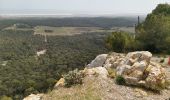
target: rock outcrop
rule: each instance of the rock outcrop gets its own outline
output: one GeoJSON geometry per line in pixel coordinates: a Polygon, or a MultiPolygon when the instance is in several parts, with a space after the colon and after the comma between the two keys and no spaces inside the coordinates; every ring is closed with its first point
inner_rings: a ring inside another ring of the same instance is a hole
{"type": "Polygon", "coordinates": [[[37,56],[44,55],[45,54],[47,50],[45,49],[44,50],[38,51],[37,51],[36,55],[37,53],[37,56]]]}
{"type": "Polygon", "coordinates": [[[63,87],[65,84],[65,79],[64,78],[60,78],[60,80],[55,84],[54,88],[61,87],[63,87]]]}
{"type": "Polygon", "coordinates": [[[102,55],[98,55],[91,63],[86,66],[88,67],[96,67],[103,66],[104,63],[107,57],[107,54],[100,54],[102,55]]]}
{"type": "Polygon", "coordinates": [[[162,100],[169,99],[170,97],[170,90],[164,88],[166,84],[166,80],[168,79],[166,75],[165,70],[159,62],[156,62],[152,60],[151,61],[152,55],[150,52],[146,51],[137,51],[135,52],[131,52],[127,54],[115,53],[115,52],[108,54],[103,54],[98,56],[83,70],[78,71],[78,72],[83,73],[82,84],[76,85],[75,84],[68,88],[65,87],[65,83],[68,82],[63,78],[61,78],[56,84],[53,90],[47,94],[43,95],[43,96],[38,94],[36,95],[32,94],[25,98],[24,100],[41,100],[40,98],[42,98],[42,100],[63,100],[63,99],[70,100],[88,100],[86,99],[97,100],[99,99],[104,100],[157,100],[162,100]],[[121,85],[117,85],[109,75],[110,75],[109,70],[112,70],[113,73],[115,73],[116,77],[115,79],[119,76],[124,79],[126,84],[131,85],[133,85],[138,86],[134,88],[126,86],[121,85]],[[149,91],[143,87],[149,88],[155,90],[162,90],[160,94],[153,92],[149,91]]]}
{"type": "Polygon", "coordinates": [[[164,69],[159,63],[153,62],[150,61],[152,56],[152,55],[150,52],[146,51],[138,51],[136,52],[132,52],[128,53],[125,57],[123,54],[119,54],[115,53],[111,54],[109,58],[106,61],[104,65],[106,67],[115,68],[116,70],[116,75],[120,75],[126,80],[126,84],[135,85],[144,86],[148,88],[154,89],[155,90],[159,90],[164,87],[166,79],[165,71],[164,69]]]}
{"type": "Polygon", "coordinates": [[[45,94],[30,94],[30,95],[23,99],[24,100],[41,100],[41,97],[45,94]]]}
{"type": "Polygon", "coordinates": [[[98,75],[98,76],[103,78],[107,78],[108,74],[108,70],[107,72],[106,68],[100,66],[100,67],[89,68],[85,68],[83,71],[84,74],[87,75],[98,75]]]}

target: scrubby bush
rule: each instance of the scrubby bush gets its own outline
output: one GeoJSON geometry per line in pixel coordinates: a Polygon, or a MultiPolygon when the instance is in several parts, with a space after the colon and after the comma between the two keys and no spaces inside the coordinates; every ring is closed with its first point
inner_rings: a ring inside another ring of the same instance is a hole
{"type": "Polygon", "coordinates": [[[125,80],[122,76],[118,75],[117,77],[116,75],[116,84],[121,85],[125,85],[126,81],[125,80]]]}
{"type": "Polygon", "coordinates": [[[1,100],[12,100],[12,98],[7,96],[2,96],[0,99],[1,100]]]}
{"type": "Polygon", "coordinates": [[[161,58],[160,63],[163,63],[164,61],[164,59],[162,59],[161,58]]]}
{"type": "Polygon", "coordinates": [[[145,20],[137,25],[135,28],[135,34],[132,34],[124,32],[114,32],[110,35],[108,37],[106,40],[106,45],[109,49],[114,51],[117,52],[127,52],[139,50],[144,50],[149,51],[153,53],[170,53],[170,27],[170,5],[168,4],[160,4],[151,12],[153,13],[148,14],[145,20]]]}
{"type": "Polygon", "coordinates": [[[82,84],[82,80],[84,76],[85,75],[81,72],[77,70],[79,69],[76,69],[72,71],[67,72],[69,73],[63,76],[65,80],[65,85],[66,87],[70,87],[72,85],[78,84],[82,84]]]}
{"type": "Polygon", "coordinates": [[[31,94],[29,93],[41,92],[39,93],[46,92],[53,88],[56,81],[60,79],[62,74],[63,75],[69,71],[77,68],[80,69],[84,69],[84,64],[90,62],[97,55],[103,53],[107,53],[107,49],[104,46],[104,36],[108,33],[89,33],[72,36],[48,36],[48,42],[44,44],[44,37],[40,35],[33,35],[33,31],[9,30],[0,30],[0,62],[7,62],[6,66],[0,65],[0,97],[4,95],[8,96],[15,100],[22,100],[24,96],[31,94]],[[47,50],[46,54],[42,55],[38,57],[35,57],[37,51],[43,50],[45,49],[47,50]]]}
{"type": "Polygon", "coordinates": [[[166,80],[165,83],[165,88],[168,88],[170,85],[170,80],[166,80]]]}
{"type": "Polygon", "coordinates": [[[115,51],[116,52],[124,52],[137,50],[139,47],[138,45],[140,44],[139,42],[135,40],[134,35],[135,34],[132,34],[124,32],[114,32],[108,36],[105,41],[106,42],[106,46],[107,48],[115,51]]]}
{"type": "Polygon", "coordinates": [[[170,80],[165,80],[165,83],[163,84],[158,84],[158,85],[157,88],[158,86],[157,90],[162,90],[169,87],[170,85],[170,80]]]}
{"type": "Polygon", "coordinates": [[[52,33],[54,31],[52,30],[43,30],[48,33],[52,33]]]}
{"type": "Polygon", "coordinates": [[[118,32],[114,32],[109,36],[107,37],[106,41],[106,45],[108,48],[113,50],[117,52],[122,52],[124,48],[125,44],[125,39],[122,33],[118,32]]]}
{"type": "Polygon", "coordinates": [[[144,22],[143,22],[138,25],[137,26],[135,30],[136,30],[136,39],[142,43],[143,45],[143,50],[147,50],[152,52],[155,53],[169,53],[170,49],[169,47],[170,39],[170,22],[170,5],[168,4],[160,4],[156,7],[157,8],[153,10],[151,14],[148,14],[144,22]]]}
{"type": "Polygon", "coordinates": [[[169,87],[170,84],[168,80],[166,80],[165,83],[161,83],[153,84],[149,85],[148,88],[149,89],[156,91],[160,91],[169,87]]]}

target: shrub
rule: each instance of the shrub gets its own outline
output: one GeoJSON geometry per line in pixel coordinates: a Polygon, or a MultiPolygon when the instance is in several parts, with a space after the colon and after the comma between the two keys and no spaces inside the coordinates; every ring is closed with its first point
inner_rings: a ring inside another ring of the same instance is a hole
{"type": "Polygon", "coordinates": [[[52,30],[43,30],[48,33],[52,33],[54,31],[52,30]]]}
{"type": "Polygon", "coordinates": [[[163,63],[164,61],[163,57],[160,61],[160,63],[163,63]]]}
{"type": "Polygon", "coordinates": [[[114,32],[108,36],[105,40],[106,46],[107,48],[115,51],[116,52],[132,51],[134,51],[139,45],[139,41],[136,41],[133,34],[128,33],[124,32],[114,32]]]}
{"type": "Polygon", "coordinates": [[[160,86],[162,90],[163,89],[168,88],[170,87],[170,80],[165,80],[165,83],[160,86]]]}
{"type": "Polygon", "coordinates": [[[70,87],[72,85],[78,84],[82,84],[82,80],[84,76],[85,75],[81,72],[80,72],[76,69],[72,71],[67,72],[69,73],[63,76],[65,80],[65,85],[66,87],[70,87]]]}
{"type": "Polygon", "coordinates": [[[107,37],[106,41],[106,45],[108,48],[113,50],[117,52],[122,52],[124,48],[125,44],[125,39],[123,35],[123,33],[119,32],[114,32],[109,36],[107,37]]]}
{"type": "Polygon", "coordinates": [[[125,85],[126,81],[125,80],[122,76],[118,75],[117,77],[116,75],[116,84],[121,85],[125,85]]]}
{"type": "Polygon", "coordinates": [[[2,96],[0,99],[1,100],[12,100],[12,98],[7,96],[2,96]]]}
{"type": "Polygon", "coordinates": [[[169,80],[165,80],[165,83],[160,83],[154,84],[149,87],[151,90],[160,91],[169,87],[170,83],[170,81],[169,80]]]}

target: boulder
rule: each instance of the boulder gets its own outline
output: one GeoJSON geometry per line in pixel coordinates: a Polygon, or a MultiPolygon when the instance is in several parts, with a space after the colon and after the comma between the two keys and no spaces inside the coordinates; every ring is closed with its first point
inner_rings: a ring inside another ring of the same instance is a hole
{"type": "Polygon", "coordinates": [[[107,54],[100,54],[102,55],[98,55],[91,63],[86,66],[88,67],[96,67],[103,66],[104,63],[107,57],[107,54]]]}
{"type": "Polygon", "coordinates": [[[106,68],[102,67],[96,67],[94,68],[85,68],[83,72],[84,72],[85,75],[98,75],[100,77],[107,78],[108,74],[108,70],[107,72],[106,68]]]}
{"type": "Polygon", "coordinates": [[[65,85],[65,79],[64,78],[60,78],[60,80],[55,84],[54,88],[61,87],[65,85]]]}
{"type": "Polygon", "coordinates": [[[166,80],[165,71],[163,67],[158,63],[154,62],[151,61],[152,54],[150,52],[146,51],[137,51],[135,52],[131,52],[129,53],[125,56],[124,57],[122,53],[122,55],[117,53],[113,53],[107,57],[106,61],[105,62],[104,67],[108,68],[109,67],[115,68],[116,70],[116,75],[120,75],[125,79],[126,83],[126,84],[144,86],[148,88],[154,89],[155,90],[159,90],[164,87],[165,81],[166,80]]]}
{"type": "Polygon", "coordinates": [[[37,56],[44,55],[45,54],[47,50],[45,49],[46,50],[37,51],[36,55],[37,53],[37,56]]]}
{"type": "Polygon", "coordinates": [[[124,75],[130,72],[132,68],[132,66],[128,65],[121,65],[117,67],[116,72],[117,75],[124,75]]]}
{"type": "Polygon", "coordinates": [[[165,80],[166,82],[166,77],[164,68],[160,67],[162,66],[156,63],[152,62],[151,63],[148,67],[146,71],[147,74],[148,72],[148,74],[145,80],[146,83],[145,86],[152,89],[160,90],[160,89],[164,88],[165,80]]]}
{"type": "Polygon", "coordinates": [[[24,98],[23,100],[41,100],[41,99],[44,94],[30,94],[30,95],[24,98]]]}
{"type": "Polygon", "coordinates": [[[114,52],[108,55],[106,60],[104,64],[105,69],[106,68],[111,68],[109,67],[115,68],[120,64],[124,64],[125,61],[124,60],[125,55],[120,53],[116,53],[114,52]]]}
{"type": "Polygon", "coordinates": [[[146,61],[139,61],[141,62],[136,62],[131,66],[136,70],[138,70],[143,72],[146,68],[148,64],[146,61]]]}
{"type": "Polygon", "coordinates": [[[139,61],[145,60],[145,61],[149,62],[152,56],[152,54],[150,52],[146,51],[137,51],[135,52],[131,52],[126,55],[126,58],[130,59],[129,58],[138,60],[139,61]]]}

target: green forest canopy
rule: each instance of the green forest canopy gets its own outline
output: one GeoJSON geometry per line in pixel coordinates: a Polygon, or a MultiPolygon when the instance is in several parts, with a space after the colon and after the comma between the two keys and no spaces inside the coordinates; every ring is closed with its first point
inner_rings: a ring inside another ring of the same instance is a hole
{"type": "Polygon", "coordinates": [[[168,4],[160,4],[156,7],[157,8],[153,10],[151,14],[148,14],[144,22],[143,22],[136,27],[136,32],[137,40],[138,40],[142,43],[143,47],[144,50],[148,50],[157,53],[162,53],[162,52],[166,53],[170,53],[170,5],[168,4]]]}
{"type": "Polygon", "coordinates": [[[146,50],[150,51],[154,53],[166,53],[170,54],[170,5],[168,4],[159,4],[152,12],[151,14],[148,14],[145,20],[146,21],[144,21],[138,25],[137,24],[135,31],[137,32],[134,34],[129,34],[122,32],[113,32],[106,40],[106,46],[117,52],[125,52],[137,50],[146,50]]]}
{"type": "Polygon", "coordinates": [[[90,62],[96,55],[107,52],[107,50],[104,46],[104,41],[105,33],[86,33],[78,35],[70,36],[47,36],[48,41],[46,44],[44,41],[44,37],[40,35],[33,35],[33,31],[19,31],[9,30],[7,31],[0,31],[0,98],[10,97],[16,100],[21,100],[25,96],[29,95],[31,93],[45,92],[52,88],[58,79],[64,74],[71,70],[76,68],[80,69],[84,68],[85,64],[90,62]],[[36,52],[43,49],[47,49],[46,54],[37,57],[36,52]],[[2,65],[3,61],[7,61],[7,65],[2,65]]]}

